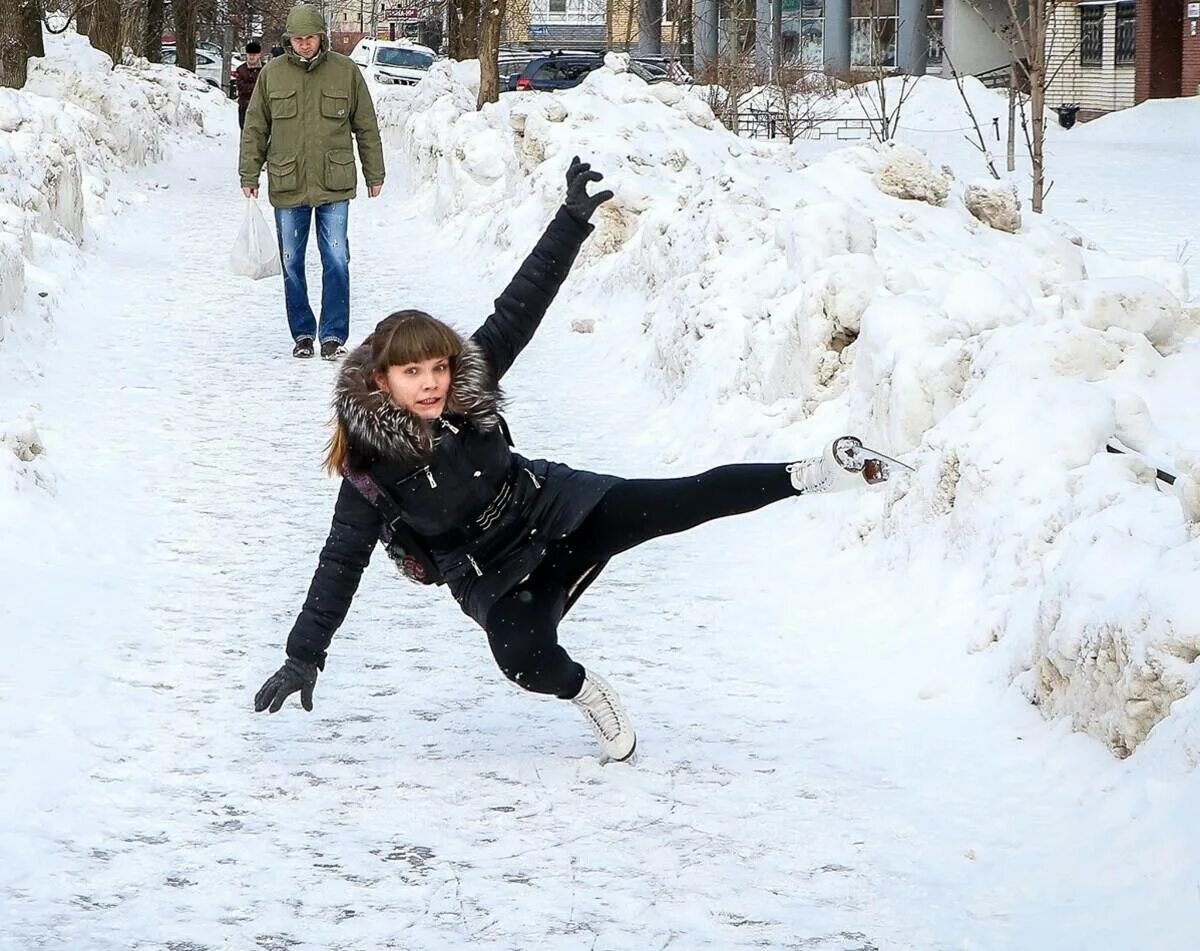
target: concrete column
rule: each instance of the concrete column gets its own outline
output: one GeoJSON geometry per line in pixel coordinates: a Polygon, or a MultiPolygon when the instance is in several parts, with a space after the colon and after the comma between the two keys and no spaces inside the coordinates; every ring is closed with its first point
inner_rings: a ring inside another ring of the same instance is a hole
{"type": "Polygon", "coordinates": [[[782,12],[783,0],[772,0],[771,11],[772,64],[774,68],[778,68],[782,63],[783,47],[782,12]]]}
{"type": "Polygon", "coordinates": [[[660,55],[662,51],[662,32],[663,4],[662,0],[640,0],[638,7],[638,21],[639,37],[637,48],[638,53],[653,55],[660,55]]]}
{"type": "Polygon", "coordinates": [[[850,48],[851,44],[850,15],[850,0],[826,0],[824,26],[824,62],[826,71],[835,74],[848,72],[850,68],[850,48]]]}
{"type": "Polygon", "coordinates": [[[700,81],[706,69],[716,66],[718,58],[718,0],[694,0],[693,7],[694,67],[693,72],[696,79],[700,81]]]}
{"type": "Polygon", "coordinates": [[[770,71],[772,55],[771,30],[772,18],[771,14],[772,0],[755,0],[755,13],[756,17],[755,34],[755,66],[762,78],[767,77],[770,71]]]}
{"type": "Polygon", "coordinates": [[[928,0],[899,0],[898,7],[896,64],[901,73],[917,76],[926,74],[929,41],[928,36],[928,0]]]}

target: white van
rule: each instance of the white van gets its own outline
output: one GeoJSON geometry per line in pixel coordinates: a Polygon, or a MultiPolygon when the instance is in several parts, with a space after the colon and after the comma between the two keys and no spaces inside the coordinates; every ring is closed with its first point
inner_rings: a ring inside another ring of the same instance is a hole
{"type": "Polygon", "coordinates": [[[422,80],[438,56],[431,48],[403,40],[377,40],[365,38],[360,40],[349,56],[362,70],[369,79],[382,84],[415,85],[422,80]]]}

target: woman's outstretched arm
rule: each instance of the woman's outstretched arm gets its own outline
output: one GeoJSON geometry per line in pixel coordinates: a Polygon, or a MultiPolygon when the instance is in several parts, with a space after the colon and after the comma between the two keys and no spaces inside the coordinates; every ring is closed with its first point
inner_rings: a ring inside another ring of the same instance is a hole
{"type": "Polygon", "coordinates": [[[288,638],[287,653],[289,657],[309,663],[323,669],[327,650],[334,634],[345,618],[357,589],[362,573],[369,561],[380,532],[380,513],[348,481],[342,480],[329,535],[322,550],[305,602],[288,638]]]}
{"type": "Polygon", "coordinates": [[[588,221],[599,205],[613,196],[611,191],[602,191],[593,196],[587,194],[586,187],[589,182],[599,181],[603,177],[575,157],[567,173],[567,197],[541,238],[509,284],[496,300],[494,312],[471,337],[480,346],[500,380],[533,336],[569,271],[584,241],[594,228],[588,221]]]}

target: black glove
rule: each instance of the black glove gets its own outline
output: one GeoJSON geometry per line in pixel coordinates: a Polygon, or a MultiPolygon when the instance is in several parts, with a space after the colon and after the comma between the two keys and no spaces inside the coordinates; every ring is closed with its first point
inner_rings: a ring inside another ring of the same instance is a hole
{"type": "Polygon", "coordinates": [[[567,195],[563,206],[577,219],[586,223],[599,205],[613,197],[614,193],[610,190],[606,190],[589,197],[586,187],[589,182],[597,182],[603,179],[602,173],[592,171],[589,163],[583,162],[577,156],[574,157],[566,174],[567,186],[567,195]]]}
{"type": "Polygon", "coordinates": [[[305,710],[311,712],[313,708],[313,694],[318,672],[318,666],[290,657],[279,670],[268,678],[255,697],[254,705],[256,713],[269,709],[269,713],[276,713],[281,709],[287,697],[300,690],[300,701],[305,710]]]}

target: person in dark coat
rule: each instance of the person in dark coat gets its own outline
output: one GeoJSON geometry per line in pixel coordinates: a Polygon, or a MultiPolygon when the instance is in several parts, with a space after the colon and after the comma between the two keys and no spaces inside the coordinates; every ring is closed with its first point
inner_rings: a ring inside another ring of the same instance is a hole
{"type": "Polygon", "coordinates": [[[237,92],[239,129],[244,127],[246,113],[253,91],[263,67],[261,44],[256,41],[250,41],[245,45],[246,59],[234,72],[234,79],[237,92]]]}
{"type": "Polygon", "coordinates": [[[573,701],[593,728],[607,759],[621,761],[633,755],[637,737],[615,691],[600,675],[574,661],[558,642],[556,629],[570,607],[612,557],[646,541],[802,494],[851,488],[880,480],[867,471],[847,471],[827,449],[823,457],[796,463],[727,465],[685,479],[628,479],[578,470],[548,460],[528,459],[512,450],[502,416],[499,383],[536,331],[592,227],[588,219],[613,192],[587,193],[587,185],[603,177],[575,158],[567,173],[567,199],[496,304],[494,312],[466,341],[447,325],[418,310],[399,311],[382,320],[365,342],[346,357],[335,388],[336,425],[326,461],[330,473],[343,475],[330,531],[302,609],[288,637],[285,664],[265,682],[255,698],[255,711],[279,712],[288,696],[298,691],[303,708],[311,711],[313,690],[333,635],[344,619],[376,543],[381,540],[399,562],[396,534],[414,535],[462,610],[485,630],[496,662],[506,677],[526,690],[573,701]]]}

